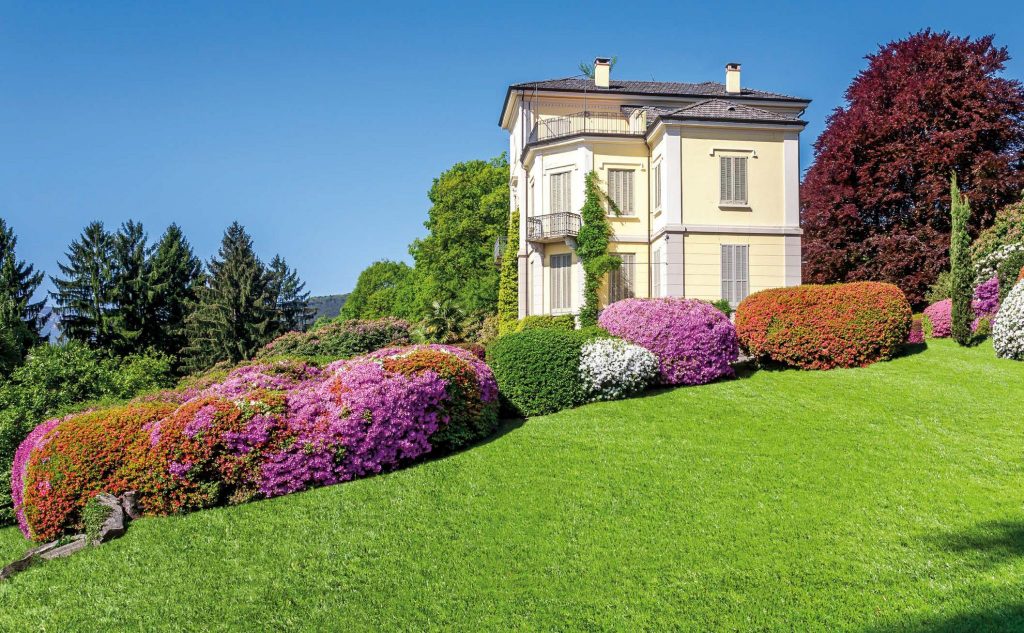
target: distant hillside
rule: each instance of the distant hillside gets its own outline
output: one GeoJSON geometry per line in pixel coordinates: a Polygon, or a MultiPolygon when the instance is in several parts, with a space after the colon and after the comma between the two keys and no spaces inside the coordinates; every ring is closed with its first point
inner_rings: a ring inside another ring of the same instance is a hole
{"type": "Polygon", "coordinates": [[[313,318],[313,322],[323,317],[332,318],[337,317],[349,294],[335,294],[337,295],[315,296],[310,298],[307,305],[317,310],[313,318]]]}

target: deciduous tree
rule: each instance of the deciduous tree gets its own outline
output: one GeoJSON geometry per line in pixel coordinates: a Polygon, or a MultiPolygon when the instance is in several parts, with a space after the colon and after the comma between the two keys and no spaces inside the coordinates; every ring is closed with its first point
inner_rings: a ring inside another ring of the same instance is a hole
{"type": "Polygon", "coordinates": [[[956,173],[962,190],[970,196],[974,212],[968,229],[972,235],[992,223],[997,208],[1019,199],[1024,179],[1024,89],[1019,81],[999,77],[1009,56],[1006,49],[994,46],[992,35],[975,39],[926,30],[887,45],[868,57],[868,66],[854,79],[846,93],[847,106],[836,109],[828,119],[827,127],[815,144],[815,161],[803,184],[804,276],[810,282],[829,282],[871,279],[898,284],[914,304],[920,304],[929,285],[947,265],[950,228],[948,177],[956,173]]]}

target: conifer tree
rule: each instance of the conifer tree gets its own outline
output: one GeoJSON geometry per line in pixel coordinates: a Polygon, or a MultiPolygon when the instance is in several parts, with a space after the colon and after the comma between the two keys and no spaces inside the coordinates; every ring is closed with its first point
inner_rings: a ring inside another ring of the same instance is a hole
{"type": "Polygon", "coordinates": [[[6,328],[11,341],[18,341],[17,354],[19,361],[30,347],[43,340],[42,334],[47,318],[43,313],[45,306],[45,299],[33,302],[33,297],[43,278],[43,272],[35,271],[33,266],[17,259],[16,252],[17,238],[10,226],[0,217],[0,302],[6,313],[6,328]],[[14,324],[15,319],[21,321],[25,327],[21,329],[14,324]]]}
{"type": "Polygon", "coordinates": [[[62,336],[68,339],[81,341],[95,347],[107,347],[111,341],[110,305],[113,283],[112,256],[113,238],[104,228],[102,222],[93,222],[88,225],[78,239],[72,242],[66,254],[67,263],[57,263],[63,277],[50,277],[57,291],[51,293],[59,319],[59,326],[62,336]]]}
{"type": "Polygon", "coordinates": [[[193,370],[206,368],[220,361],[236,362],[252,357],[259,348],[269,342],[276,330],[276,311],[270,285],[270,275],[254,252],[252,239],[238,222],[234,222],[225,232],[218,254],[209,261],[204,285],[198,289],[198,304],[188,318],[189,364],[193,370]]]}
{"type": "Polygon", "coordinates": [[[969,201],[960,191],[955,172],[951,178],[951,217],[950,258],[952,278],[952,336],[962,346],[970,345],[972,338],[971,326],[973,319],[972,299],[973,295],[973,270],[970,252],[971,239],[968,232],[968,228],[971,212],[969,201]]]}
{"type": "Polygon", "coordinates": [[[145,337],[150,347],[176,358],[180,356],[187,345],[186,328],[186,319],[196,300],[196,287],[202,271],[202,262],[195,254],[179,226],[172,223],[155,246],[150,257],[148,287],[150,311],[146,323],[147,333],[145,337]]]}
{"type": "Polygon", "coordinates": [[[154,341],[148,340],[148,322],[151,316],[149,284],[149,252],[147,236],[141,224],[133,221],[128,221],[112,236],[111,281],[109,319],[111,336],[110,352],[122,356],[151,347],[154,341]]]}
{"type": "Polygon", "coordinates": [[[300,279],[296,270],[289,268],[286,261],[279,255],[275,255],[271,263],[268,271],[270,279],[270,290],[277,313],[277,332],[282,333],[295,330],[303,330],[308,326],[314,311],[309,308],[308,303],[310,293],[305,291],[305,283],[300,279]]]}

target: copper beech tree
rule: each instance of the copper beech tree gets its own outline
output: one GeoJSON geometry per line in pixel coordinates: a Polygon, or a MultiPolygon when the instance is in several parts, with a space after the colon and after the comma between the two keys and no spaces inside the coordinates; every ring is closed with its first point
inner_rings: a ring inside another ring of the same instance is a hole
{"type": "Polygon", "coordinates": [[[802,222],[804,229],[804,278],[815,283],[863,280],[887,281],[900,286],[913,304],[921,305],[927,288],[949,264],[950,214],[949,178],[955,174],[973,209],[969,230],[972,237],[991,224],[998,208],[1020,199],[1024,182],[1024,88],[1020,82],[998,76],[1009,56],[1005,48],[994,47],[992,35],[974,39],[926,30],[889,44],[868,57],[868,67],[857,75],[845,93],[847,105],[836,109],[828,118],[826,128],[815,144],[815,161],[802,184],[802,222]]]}

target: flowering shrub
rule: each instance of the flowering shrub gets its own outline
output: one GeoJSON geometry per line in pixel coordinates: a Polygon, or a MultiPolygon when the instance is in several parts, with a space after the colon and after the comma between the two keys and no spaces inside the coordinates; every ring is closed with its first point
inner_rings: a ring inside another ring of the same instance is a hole
{"type": "Polygon", "coordinates": [[[1024,281],[1017,283],[1007,296],[999,310],[992,327],[992,338],[996,353],[998,357],[1024,361],[1024,281]]]}
{"type": "Polygon", "coordinates": [[[980,324],[984,321],[991,321],[998,311],[1000,300],[999,277],[993,277],[975,288],[972,303],[972,307],[975,317],[972,326],[972,330],[977,332],[980,324]]]}
{"type": "Polygon", "coordinates": [[[982,257],[975,262],[975,269],[976,279],[981,280],[987,280],[994,276],[997,276],[999,267],[1005,260],[1019,253],[1024,252],[1024,242],[1007,244],[999,247],[982,257]]]}
{"type": "Polygon", "coordinates": [[[946,338],[951,336],[952,330],[952,317],[951,315],[952,303],[951,299],[945,299],[931,305],[923,311],[923,316],[926,321],[925,328],[926,334],[932,338],[946,338]]]}
{"type": "Polygon", "coordinates": [[[268,344],[258,353],[257,358],[267,358],[273,356],[289,356],[307,359],[335,359],[348,358],[390,346],[405,345],[410,342],[410,324],[403,320],[390,317],[376,320],[355,320],[330,322],[323,326],[307,332],[288,332],[268,344]]]}
{"type": "Polygon", "coordinates": [[[742,344],[755,357],[805,369],[824,369],[861,366],[893,357],[907,339],[911,327],[912,315],[910,306],[903,292],[894,285],[874,281],[831,285],[809,285],[761,291],[747,297],[737,308],[736,327],[742,344]]]}
{"type": "Polygon", "coordinates": [[[907,339],[907,343],[913,345],[917,345],[925,343],[925,339],[922,316],[918,315],[913,317],[910,330],[907,339]]]}
{"type": "Polygon", "coordinates": [[[648,350],[620,339],[602,338],[585,343],[581,349],[580,372],[588,401],[613,400],[620,399],[643,390],[657,379],[659,371],[658,359],[648,350]]]}
{"type": "Polygon", "coordinates": [[[738,358],[738,343],[735,329],[729,318],[709,303],[696,300],[666,298],[662,299],[627,299],[610,304],[600,315],[599,324],[609,332],[652,352],[659,360],[659,376],[662,383],[672,385],[688,385],[703,384],[733,374],[731,363],[738,358]]]}
{"type": "Polygon", "coordinates": [[[151,397],[122,406],[49,421],[39,426],[19,448],[13,482],[22,530],[33,538],[50,539],[79,526],[83,505],[100,490],[116,494],[135,488],[145,513],[161,515],[275,496],[391,470],[435,450],[450,450],[491,433],[497,425],[497,385],[489,367],[469,351],[447,346],[433,345],[386,349],[354,359],[337,361],[322,369],[291,361],[259,363],[234,369],[217,382],[151,397]]]}

